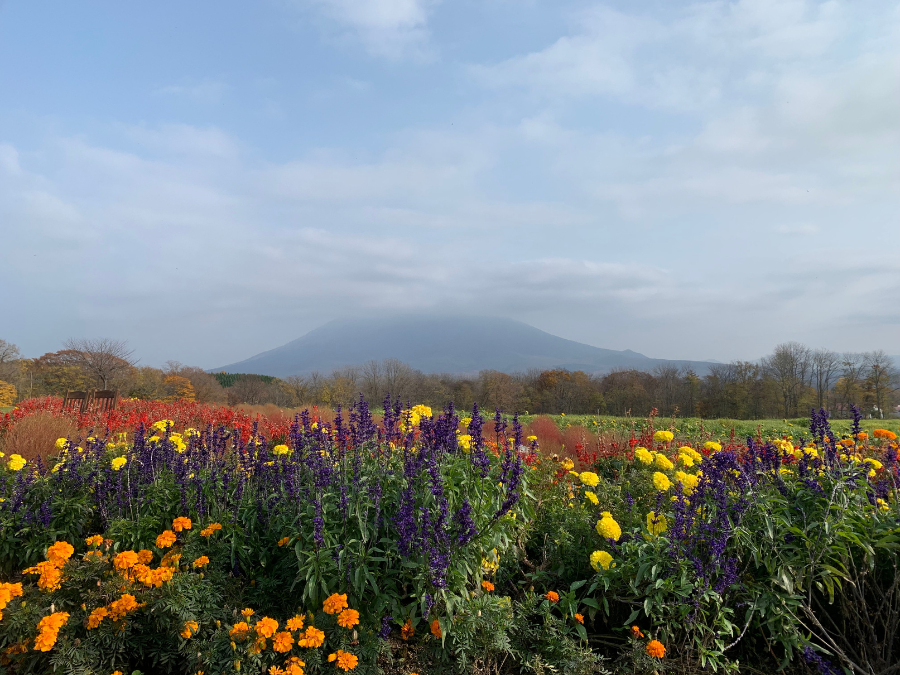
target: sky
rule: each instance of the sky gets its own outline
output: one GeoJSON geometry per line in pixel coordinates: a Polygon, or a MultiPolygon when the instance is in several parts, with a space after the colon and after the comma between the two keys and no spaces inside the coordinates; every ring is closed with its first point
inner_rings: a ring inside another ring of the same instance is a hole
{"type": "Polygon", "coordinates": [[[336,317],[415,312],[504,315],[586,344],[673,359],[757,359],[788,339],[841,351],[900,350],[900,5],[881,1],[723,0],[715,2],[546,0],[206,0],[144,3],[0,0],[0,335],[31,358],[60,348],[69,336],[126,339],[144,365],[159,365],[170,359],[211,369],[281,345],[336,317]]]}

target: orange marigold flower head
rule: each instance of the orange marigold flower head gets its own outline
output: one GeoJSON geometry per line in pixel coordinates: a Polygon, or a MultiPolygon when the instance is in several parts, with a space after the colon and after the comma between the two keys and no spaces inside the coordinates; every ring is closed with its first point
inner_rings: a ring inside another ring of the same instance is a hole
{"type": "Polygon", "coordinates": [[[306,648],[317,648],[323,645],[325,636],[324,632],[318,629],[313,626],[309,626],[304,633],[299,636],[297,642],[298,646],[306,648]]]}
{"type": "Polygon", "coordinates": [[[645,649],[647,654],[651,656],[651,657],[662,658],[665,656],[666,650],[665,646],[657,640],[651,640],[647,645],[645,649]]]}
{"type": "Polygon", "coordinates": [[[123,572],[135,566],[139,561],[139,555],[134,551],[124,551],[116,555],[113,561],[113,565],[116,570],[123,572]]]}
{"type": "Polygon", "coordinates": [[[279,547],[283,547],[289,543],[290,539],[287,535],[279,540],[278,540],[277,544],[279,547]]]}
{"type": "Polygon", "coordinates": [[[192,620],[186,621],[181,632],[180,633],[181,637],[186,639],[190,639],[198,630],[199,626],[197,622],[192,620]]]}
{"type": "Polygon", "coordinates": [[[254,610],[250,608],[246,608],[241,611],[242,617],[243,615],[245,619],[247,619],[254,614],[254,610]]]}
{"type": "Polygon", "coordinates": [[[485,592],[491,592],[495,590],[495,587],[493,583],[489,581],[485,580],[480,583],[485,592]]]}
{"type": "Polygon", "coordinates": [[[285,670],[276,665],[272,665],[266,672],[270,675],[285,675],[285,670]]]}
{"type": "Polygon", "coordinates": [[[543,596],[552,603],[555,603],[559,601],[559,594],[554,591],[549,591],[543,596]]]}
{"type": "Polygon", "coordinates": [[[414,635],[415,631],[414,627],[412,626],[411,619],[408,618],[405,623],[401,629],[401,636],[403,640],[407,640],[414,635]]]}
{"type": "Polygon", "coordinates": [[[6,606],[13,598],[21,596],[23,592],[23,587],[21,583],[0,583],[0,610],[4,609],[6,606]]]}
{"type": "Polygon", "coordinates": [[[300,615],[297,615],[287,620],[286,625],[289,631],[293,631],[302,630],[304,625],[304,617],[300,615]]]}
{"type": "Polygon", "coordinates": [[[258,636],[269,638],[273,636],[278,629],[279,625],[277,621],[269,617],[264,616],[255,624],[254,629],[258,636]]]}
{"type": "Polygon", "coordinates": [[[249,624],[243,621],[234,625],[229,631],[229,636],[233,639],[241,641],[247,638],[250,628],[249,624]]]}
{"type": "Polygon", "coordinates": [[[193,567],[196,568],[202,567],[209,564],[209,558],[206,556],[201,556],[194,560],[192,564],[193,567]]]}
{"type": "Polygon", "coordinates": [[[638,626],[635,625],[630,628],[630,633],[632,637],[636,638],[640,638],[644,637],[644,635],[640,630],[638,626]]]}
{"type": "Polygon", "coordinates": [[[178,517],[173,520],[172,527],[173,532],[180,532],[184,530],[192,529],[192,523],[190,518],[184,517],[178,517]]]}
{"type": "Polygon", "coordinates": [[[861,432],[856,435],[856,438],[860,440],[864,440],[868,439],[868,434],[865,432],[861,432]]]}
{"type": "Polygon", "coordinates": [[[430,627],[431,632],[434,637],[438,638],[442,638],[442,633],[440,625],[439,620],[436,619],[431,622],[430,627]]]}
{"type": "Polygon", "coordinates": [[[282,653],[289,652],[294,644],[294,639],[290,632],[284,631],[275,633],[272,647],[274,651],[282,653]]]}
{"type": "Polygon", "coordinates": [[[170,530],[166,530],[156,538],[156,546],[161,549],[167,548],[171,546],[175,543],[176,539],[175,533],[170,530]]]}
{"type": "Polygon", "coordinates": [[[336,667],[346,671],[354,669],[358,663],[358,658],[351,653],[338,649],[336,653],[330,654],[328,658],[328,662],[335,662],[336,667]]]}
{"type": "Polygon", "coordinates": [[[574,618],[578,623],[582,624],[584,623],[584,619],[583,615],[579,613],[574,613],[574,618]]]}
{"type": "Polygon", "coordinates": [[[137,552],[138,559],[138,563],[145,565],[149,564],[153,558],[153,552],[147,549],[143,549],[137,552]]]}
{"type": "Polygon", "coordinates": [[[344,609],[338,616],[337,621],[338,625],[348,629],[352,628],[359,623],[359,611],[352,609],[344,609]]]}
{"type": "Polygon", "coordinates": [[[57,567],[62,567],[68,560],[74,552],[74,548],[70,543],[63,541],[55,543],[49,547],[46,556],[47,560],[57,567]]]}
{"type": "Polygon", "coordinates": [[[139,606],[134,596],[130,594],[123,594],[120,598],[109,605],[109,616],[112,621],[117,621],[126,615],[128,612],[138,608],[139,606]]]}
{"type": "Polygon", "coordinates": [[[106,607],[98,607],[91,612],[87,619],[86,626],[88,630],[98,628],[103,619],[108,615],[108,611],[106,607]]]}
{"type": "Polygon", "coordinates": [[[89,537],[85,539],[86,545],[93,547],[99,547],[103,543],[103,539],[102,535],[97,534],[89,537]]]}
{"type": "Polygon", "coordinates": [[[873,437],[885,439],[890,440],[896,440],[897,436],[895,433],[885,429],[875,429],[873,432],[873,437]]]}
{"type": "Polygon", "coordinates": [[[347,600],[347,595],[334,593],[323,601],[323,611],[328,614],[337,614],[348,607],[347,600]]]}
{"type": "Polygon", "coordinates": [[[258,654],[265,650],[267,645],[265,637],[260,636],[256,638],[256,639],[249,649],[249,654],[258,654]]]}

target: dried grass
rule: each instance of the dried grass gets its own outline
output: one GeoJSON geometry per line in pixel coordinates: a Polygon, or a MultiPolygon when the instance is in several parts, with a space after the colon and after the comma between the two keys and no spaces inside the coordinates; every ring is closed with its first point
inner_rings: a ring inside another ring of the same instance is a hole
{"type": "Polygon", "coordinates": [[[24,418],[16,422],[12,427],[0,440],[0,446],[7,455],[18,454],[30,462],[36,461],[39,456],[45,464],[48,456],[56,454],[55,442],[59,438],[76,438],[78,434],[76,424],[70,418],[44,413],[39,413],[24,418]]]}

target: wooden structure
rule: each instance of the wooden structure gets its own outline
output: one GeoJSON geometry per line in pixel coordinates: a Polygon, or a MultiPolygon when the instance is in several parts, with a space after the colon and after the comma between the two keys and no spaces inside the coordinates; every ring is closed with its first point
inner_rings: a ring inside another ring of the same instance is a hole
{"type": "Polygon", "coordinates": [[[96,405],[97,412],[108,412],[116,409],[117,405],[118,394],[117,390],[96,390],[92,392],[78,391],[67,391],[63,400],[63,409],[76,410],[83,415],[96,405]]]}

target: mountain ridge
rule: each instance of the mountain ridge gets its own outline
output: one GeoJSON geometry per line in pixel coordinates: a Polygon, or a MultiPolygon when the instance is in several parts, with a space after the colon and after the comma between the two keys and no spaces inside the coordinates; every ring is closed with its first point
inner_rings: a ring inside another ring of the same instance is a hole
{"type": "Polygon", "coordinates": [[[617,369],[649,370],[658,365],[691,366],[699,376],[705,374],[713,362],[655,359],[631,350],[613,350],[596,347],[557,336],[516,320],[498,317],[401,315],[376,318],[349,318],[333,320],[288,343],[211,371],[254,373],[279,377],[331,371],[372,361],[396,358],[425,373],[475,374],[482,370],[496,370],[509,373],[526,371],[532,368],[545,369],[561,368],[602,374],[617,369]]]}

